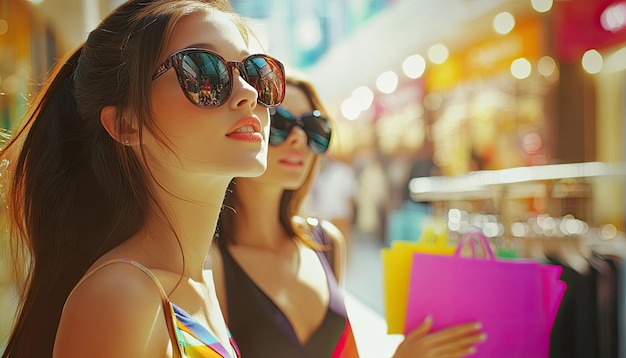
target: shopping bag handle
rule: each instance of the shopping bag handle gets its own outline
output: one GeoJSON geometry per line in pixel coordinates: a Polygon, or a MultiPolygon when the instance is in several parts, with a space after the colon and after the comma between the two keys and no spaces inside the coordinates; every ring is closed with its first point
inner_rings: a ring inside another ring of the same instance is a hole
{"type": "Polygon", "coordinates": [[[464,233],[461,237],[458,244],[454,255],[460,257],[463,249],[468,242],[470,246],[472,257],[476,259],[476,254],[475,245],[477,241],[480,245],[482,250],[486,257],[486,259],[495,260],[495,256],[491,247],[488,240],[482,232],[476,229],[471,229],[464,233]]]}
{"type": "Polygon", "coordinates": [[[420,247],[424,246],[444,248],[448,245],[448,241],[446,236],[444,236],[444,231],[437,233],[435,229],[431,226],[427,226],[423,231],[418,239],[417,243],[420,247]]]}

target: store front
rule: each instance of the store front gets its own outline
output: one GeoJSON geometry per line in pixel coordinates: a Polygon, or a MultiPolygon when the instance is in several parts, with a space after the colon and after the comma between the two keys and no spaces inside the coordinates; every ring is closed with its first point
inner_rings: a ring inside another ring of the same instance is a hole
{"type": "Polygon", "coordinates": [[[3,2],[0,15],[0,128],[7,129],[13,129],[23,112],[30,98],[38,89],[58,56],[58,50],[55,37],[47,23],[34,16],[26,2],[22,1],[3,2]]]}
{"type": "Polygon", "coordinates": [[[392,94],[378,93],[374,100],[374,115],[376,131],[378,138],[378,144],[382,152],[387,155],[394,155],[409,152],[416,152],[423,146],[426,135],[426,125],[424,122],[423,98],[424,94],[423,81],[419,79],[408,81],[400,85],[392,94]]]}
{"type": "Polygon", "coordinates": [[[428,120],[432,123],[432,131],[435,148],[435,160],[445,175],[457,175],[480,169],[499,169],[527,165],[537,165],[545,163],[551,157],[550,140],[550,119],[552,115],[549,103],[558,77],[558,69],[555,62],[544,54],[542,23],[537,18],[519,19],[512,31],[505,35],[498,35],[478,41],[469,47],[453,54],[442,64],[430,67],[426,73],[426,95],[424,103],[428,120]]]}

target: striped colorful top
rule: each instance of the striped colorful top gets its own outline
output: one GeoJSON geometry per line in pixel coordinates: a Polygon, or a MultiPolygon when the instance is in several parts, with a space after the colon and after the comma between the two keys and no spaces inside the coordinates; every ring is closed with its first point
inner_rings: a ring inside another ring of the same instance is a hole
{"type": "Polygon", "coordinates": [[[152,279],[159,288],[162,298],[163,307],[167,322],[168,329],[173,343],[174,341],[179,351],[174,353],[176,357],[187,358],[240,358],[241,356],[238,348],[230,332],[228,332],[230,347],[226,348],[219,341],[212,333],[181,308],[170,301],[162,286],[155,275],[147,268],[135,261],[128,259],[121,258],[108,261],[104,263],[88,273],[78,282],[77,287],[90,276],[101,268],[111,264],[121,262],[131,264],[140,269],[152,279]]]}
{"type": "Polygon", "coordinates": [[[241,357],[238,348],[232,336],[229,331],[229,339],[231,347],[231,352],[228,352],[224,346],[217,340],[215,336],[183,310],[171,302],[170,306],[173,314],[175,326],[175,332],[179,349],[183,358],[230,358],[241,357]]]}

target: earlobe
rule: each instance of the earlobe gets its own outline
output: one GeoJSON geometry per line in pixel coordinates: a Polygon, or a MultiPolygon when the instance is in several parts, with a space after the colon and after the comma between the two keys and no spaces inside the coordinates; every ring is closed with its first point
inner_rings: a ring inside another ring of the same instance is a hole
{"type": "Polygon", "coordinates": [[[114,106],[107,106],[102,109],[100,119],[103,126],[111,137],[118,142],[126,146],[130,146],[138,144],[138,132],[129,119],[123,118],[121,125],[118,122],[118,109],[114,106]]]}

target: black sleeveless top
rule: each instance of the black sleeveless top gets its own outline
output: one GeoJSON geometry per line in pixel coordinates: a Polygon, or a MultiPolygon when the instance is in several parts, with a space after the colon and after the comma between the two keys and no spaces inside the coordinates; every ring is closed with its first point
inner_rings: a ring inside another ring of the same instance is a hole
{"type": "MultiPolygon", "coordinates": [[[[288,319],[275,303],[250,279],[232,256],[222,241],[218,245],[222,256],[224,276],[228,306],[228,325],[243,358],[322,358],[331,356],[346,326],[347,316],[343,297],[329,263],[327,253],[318,251],[317,254],[325,271],[329,287],[329,306],[321,324],[313,334],[304,346],[300,343],[288,319]]],[[[325,245],[329,244],[320,225],[316,225],[312,230],[315,241],[325,245]]]]}

